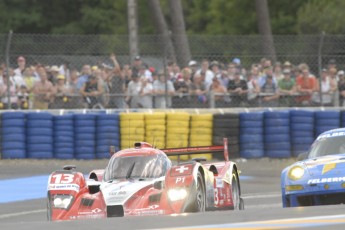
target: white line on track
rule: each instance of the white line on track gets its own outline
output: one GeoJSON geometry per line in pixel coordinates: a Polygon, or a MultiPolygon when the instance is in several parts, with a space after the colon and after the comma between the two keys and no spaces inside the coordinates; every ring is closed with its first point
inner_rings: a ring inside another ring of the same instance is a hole
{"type": "Polygon", "coordinates": [[[255,194],[255,193],[253,194],[243,194],[241,197],[245,199],[250,199],[265,198],[280,197],[281,197],[281,193],[259,193],[255,194]]]}
{"type": "Polygon", "coordinates": [[[30,211],[22,212],[13,213],[3,214],[0,215],[0,219],[2,219],[14,217],[18,216],[27,215],[31,214],[38,213],[46,212],[46,209],[37,209],[39,210],[34,210],[30,211]]]}

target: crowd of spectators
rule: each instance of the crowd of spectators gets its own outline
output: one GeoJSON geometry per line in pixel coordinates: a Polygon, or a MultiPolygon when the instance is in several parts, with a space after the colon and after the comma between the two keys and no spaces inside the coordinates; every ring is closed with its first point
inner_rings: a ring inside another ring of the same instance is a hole
{"type": "Polygon", "coordinates": [[[187,66],[180,67],[174,62],[169,62],[166,67],[159,71],[154,67],[146,65],[140,56],[136,56],[133,63],[120,65],[115,55],[110,54],[110,64],[84,65],[80,70],[71,68],[67,62],[61,65],[46,66],[40,63],[27,65],[25,57],[21,56],[17,58],[17,64],[15,68],[7,67],[3,63],[0,68],[0,109],[61,109],[84,108],[190,108],[229,107],[263,107],[320,106],[343,106],[345,95],[345,79],[343,70],[338,70],[335,60],[330,60],[319,77],[311,72],[309,66],[305,63],[294,65],[288,61],[273,63],[270,59],[262,58],[258,63],[254,63],[248,68],[244,68],[239,58],[235,58],[228,63],[224,63],[205,59],[198,62],[192,59],[187,66]]]}

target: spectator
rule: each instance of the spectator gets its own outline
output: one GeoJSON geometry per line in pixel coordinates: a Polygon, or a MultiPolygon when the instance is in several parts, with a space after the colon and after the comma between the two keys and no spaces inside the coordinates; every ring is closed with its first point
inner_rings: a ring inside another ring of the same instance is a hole
{"type": "Polygon", "coordinates": [[[181,73],[181,75],[182,77],[177,80],[174,84],[176,95],[177,96],[173,97],[173,103],[172,103],[174,108],[188,108],[189,106],[190,99],[189,92],[190,87],[192,83],[191,79],[192,71],[190,68],[184,68],[181,73]]]}
{"type": "Polygon", "coordinates": [[[15,75],[15,73],[13,69],[14,68],[9,68],[9,73],[10,79],[15,85],[17,89],[19,89],[21,85],[25,85],[25,82],[24,82],[22,74],[18,75],[15,75]]]}
{"type": "Polygon", "coordinates": [[[241,79],[241,76],[239,71],[237,71],[234,76],[234,79],[229,81],[227,89],[230,94],[231,94],[231,105],[235,107],[244,106],[247,102],[247,98],[248,88],[247,83],[246,81],[241,79]]]}
{"type": "Polygon", "coordinates": [[[22,76],[23,73],[26,67],[26,60],[23,56],[19,56],[17,59],[17,63],[18,67],[14,70],[14,75],[22,76]]]}
{"type": "Polygon", "coordinates": [[[36,109],[45,110],[49,108],[49,105],[52,101],[54,93],[54,88],[51,82],[49,80],[48,82],[48,77],[46,71],[43,67],[38,68],[38,73],[40,77],[40,81],[36,81],[34,84],[33,91],[34,95],[33,108],[36,109]]]}
{"type": "Polygon", "coordinates": [[[17,94],[18,98],[18,105],[20,109],[29,109],[30,100],[29,97],[29,93],[27,87],[24,85],[22,85],[19,90],[17,94]]]}
{"type": "Polygon", "coordinates": [[[17,88],[14,82],[10,81],[9,78],[8,74],[4,71],[3,74],[3,81],[0,85],[0,91],[2,107],[4,109],[18,109],[18,103],[17,88]],[[8,83],[10,88],[9,91],[9,96],[8,93],[8,83]],[[12,105],[10,106],[9,107],[9,102],[12,105]]]}
{"type": "Polygon", "coordinates": [[[134,61],[132,65],[133,70],[137,72],[139,72],[143,65],[143,63],[141,58],[138,54],[134,59],[134,61]]]}
{"type": "Polygon", "coordinates": [[[220,76],[219,79],[218,79],[221,84],[222,85],[226,88],[228,85],[230,79],[228,75],[228,72],[226,71],[222,71],[220,76]]]}
{"type": "Polygon", "coordinates": [[[32,109],[32,103],[34,99],[33,88],[36,81],[37,81],[36,78],[33,73],[33,68],[29,67],[25,69],[23,73],[23,79],[26,87],[25,91],[29,94],[28,107],[30,109],[32,109]]]}
{"type": "Polygon", "coordinates": [[[205,82],[206,75],[205,77],[205,72],[201,72],[200,75],[196,75],[193,82],[190,86],[191,101],[193,102],[192,105],[193,108],[207,107],[207,97],[208,89],[205,82]]]}
{"type": "Polygon", "coordinates": [[[298,92],[303,95],[296,97],[296,101],[299,105],[306,106],[310,106],[312,101],[311,100],[312,94],[317,91],[317,84],[315,76],[311,74],[310,74],[308,65],[305,64],[301,64],[299,68],[300,68],[301,73],[296,79],[297,92],[298,92]]]}
{"type": "Polygon", "coordinates": [[[64,61],[62,65],[59,68],[59,74],[65,76],[66,80],[64,81],[68,82],[70,81],[70,77],[71,73],[70,68],[70,63],[68,61],[64,61]]]}
{"type": "Polygon", "coordinates": [[[94,75],[90,75],[88,81],[84,83],[80,90],[80,94],[84,97],[85,104],[85,108],[94,109],[94,108],[98,108],[102,109],[104,108],[101,97],[103,93],[103,87],[101,81],[94,75]]]}
{"type": "Polygon", "coordinates": [[[139,77],[138,74],[133,74],[132,76],[132,80],[130,81],[128,85],[126,101],[130,108],[139,108],[140,98],[139,91],[140,93],[141,86],[141,82],[139,77]]]}
{"type": "Polygon", "coordinates": [[[258,98],[260,91],[260,87],[258,81],[259,78],[258,73],[258,67],[254,66],[253,66],[250,74],[248,75],[247,80],[247,84],[248,90],[247,97],[248,101],[247,102],[250,107],[257,107],[258,105],[258,98]]]}
{"type": "Polygon", "coordinates": [[[279,105],[279,100],[278,102],[279,97],[279,93],[277,84],[276,83],[273,79],[274,79],[272,75],[268,75],[267,74],[265,83],[262,86],[260,90],[262,94],[262,97],[260,98],[261,102],[262,103],[260,103],[262,107],[275,107],[279,105]]]}
{"type": "Polygon", "coordinates": [[[337,64],[335,59],[330,59],[328,62],[327,69],[330,70],[332,68],[337,69],[337,64]]]}
{"type": "Polygon", "coordinates": [[[111,108],[120,108],[118,109],[126,108],[125,98],[124,97],[126,90],[126,82],[124,74],[125,73],[121,71],[121,68],[116,58],[115,54],[112,54],[110,57],[112,61],[114,64],[114,68],[110,70],[108,69],[105,70],[105,74],[107,75],[106,80],[108,85],[109,91],[110,97],[109,95],[109,100],[108,107],[111,108]]]}
{"type": "Polygon", "coordinates": [[[214,96],[213,98],[215,103],[215,106],[216,108],[227,107],[227,105],[226,101],[228,101],[229,100],[225,100],[225,96],[227,92],[226,88],[221,84],[219,79],[216,77],[214,77],[213,80],[213,82],[210,87],[210,92],[212,92],[214,96]]]}
{"type": "Polygon", "coordinates": [[[295,105],[294,103],[294,99],[293,94],[297,93],[296,92],[296,84],[294,79],[292,78],[291,77],[291,70],[288,68],[287,68],[283,70],[283,73],[284,77],[278,81],[278,84],[280,96],[279,100],[280,104],[280,106],[286,107],[290,107],[295,105]]]}
{"type": "Polygon", "coordinates": [[[66,79],[65,76],[60,74],[60,75],[57,76],[57,82],[54,88],[55,88],[55,94],[54,103],[52,103],[52,107],[50,108],[59,109],[65,109],[72,108],[71,101],[71,95],[72,91],[70,87],[65,83],[66,79]]]}
{"type": "Polygon", "coordinates": [[[277,82],[285,77],[283,75],[282,72],[281,64],[280,62],[276,62],[273,68],[273,76],[276,80],[277,82]]]}
{"type": "Polygon", "coordinates": [[[122,71],[121,75],[123,76],[125,82],[125,86],[127,90],[127,88],[129,83],[132,79],[133,72],[131,67],[128,65],[124,65],[122,69],[122,71]]]}
{"type": "Polygon", "coordinates": [[[334,96],[339,94],[338,89],[337,83],[338,83],[337,69],[334,67],[330,67],[328,73],[329,71],[329,76],[331,87],[331,91],[333,95],[332,96],[332,104],[338,106],[339,106],[339,104],[338,97],[334,97],[334,96]]]}
{"type": "Polygon", "coordinates": [[[172,99],[171,97],[175,94],[175,90],[173,84],[170,80],[166,79],[168,78],[165,74],[164,72],[158,74],[158,80],[154,81],[153,86],[153,91],[155,95],[155,108],[170,108],[172,105],[172,99]]]}
{"type": "MultiPolygon", "coordinates": [[[[229,63],[228,66],[227,73],[228,71],[228,76],[229,80],[233,80],[234,78],[234,76],[237,70],[236,65],[233,63],[229,63]]],[[[227,85],[226,86],[227,88],[227,85]]]]}
{"type": "MultiPolygon", "coordinates": [[[[205,77],[204,76],[205,80],[206,88],[208,89],[211,84],[212,84],[212,80],[214,76],[213,72],[210,70],[209,69],[209,61],[205,59],[202,62],[201,66],[201,70],[200,68],[196,73],[196,75],[201,75],[202,71],[203,72],[205,77]]],[[[193,80],[194,82],[194,79],[193,80]]]]}
{"type": "Polygon", "coordinates": [[[198,65],[197,61],[193,60],[191,60],[188,64],[189,67],[191,71],[191,75],[190,80],[193,81],[193,79],[197,71],[197,67],[198,65]]]}
{"type": "Polygon", "coordinates": [[[146,78],[144,77],[145,78],[141,78],[141,87],[139,93],[140,97],[140,101],[139,104],[140,108],[152,108],[153,106],[153,100],[152,96],[153,92],[153,86],[151,82],[146,78]]]}
{"type": "Polygon", "coordinates": [[[50,69],[48,73],[49,73],[48,75],[48,79],[51,83],[52,82],[53,85],[56,85],[57,81],[57,76],[59,75],[59,71],[60,71],[59,67],[55,65],[53,65],[50,69]]]}
{"type": "Polygon", "coordinates": [[[316,85],[317,85],[316,90],[313,95],[312,97],[312,101],[315,105],[320,106],[331,106],[332,104],[332,100],[335,86],[332,84],[334,84],[332,80],[328,75],[328,73],[327,69],[323,69],[321,74],[321,78],[320,80],[321,86],[317,80],[316,85]],[[320,94],[321,91],[321,96],[320,94]]]}
{"type": "Polygon", "coordinates": [[[80,77],[78,79],[76,87],[77,87],[78,92],[79,92],[83,85],[87,82],[89,77],[91,74],[91,66],[89,65],[85,65],[82,67],[82,71],[80,77]]]}
{"type": "Polygon", "coordinates": [[[291,73],[293,68],[293,67],[291,63],[289,61],[285,61],[283,64],[283,69],[289,69],[290,71],[291,73]]]}
{"type": "MultiPolygon", "coordinates": [[[[213,78],[215,77],[220,78],[221,76],[221,74],[220,65],[218,61],[212,61],[210,65],[210,68],[212,72],[214,77],[213,78]]],[[[213,79],[212,80],[213,82],[213,79]]]]}
{"type": "Polygon", "coordinates": [[[343,107],[345,106],[344,101],[345,103],[345,76],[344,76],[345,74],[343,70],[339,70],[341,71],[338,71],[338,76],[339,80],[338,83],[339,99],[339,106],[343,107]]]}

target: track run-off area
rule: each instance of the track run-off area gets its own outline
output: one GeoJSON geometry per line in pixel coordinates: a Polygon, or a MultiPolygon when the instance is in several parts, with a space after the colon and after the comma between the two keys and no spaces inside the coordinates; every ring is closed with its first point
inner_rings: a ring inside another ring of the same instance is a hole
{"type": "Polygon", "coordinates": [[[280,173],[282,169],[292,163],[295,159],[273,159],[264,158],[250,160],[234,159],[241,171],[240,179],[242,196],[245,203],[245,211],[221,211],[201,213],[164,216],[129,217],[92,220],[67,221],[57,222],[48,222],[46,216],[46,191],[48,176],[53,171],[59,169],[68,164],[75,164],[78,170],[86,175],[93,169],[104,168],[108,160],[92,160],[88,161],[66,160],[0,160],[0,229],[88,229],[220,229],[323,229],[327,228],[334,229],[345,229],[345,214],[343,205],[293,208],[282,209],[280,187],[280,173]]]}

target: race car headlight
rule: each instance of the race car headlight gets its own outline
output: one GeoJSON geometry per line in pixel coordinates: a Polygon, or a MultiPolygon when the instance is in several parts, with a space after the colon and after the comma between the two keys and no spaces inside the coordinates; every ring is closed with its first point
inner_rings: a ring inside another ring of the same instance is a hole
{"type": "Polygon", "coordinates": [[[55,195],[53,199],[53,202],[54,208],[68,209],[70,205],[72,202],[73,196],[69,195],[55,195]]]}
{"type": "Polygon", "coordinates": [[[288,177],[292,180],[297,180],[303,177],[304,173],[304,169],[302,167],[298,166],[295,166],[291,168],[288,173],[288,177]]]}
{"type": "Polygon", "coordinates": [[[175,201],[185,199],[187,195],[187,193],[186,189],[182,188],[178,188],[180,189],[170,189],[168,192],[168,196],[171,201],[175,201]]]}

